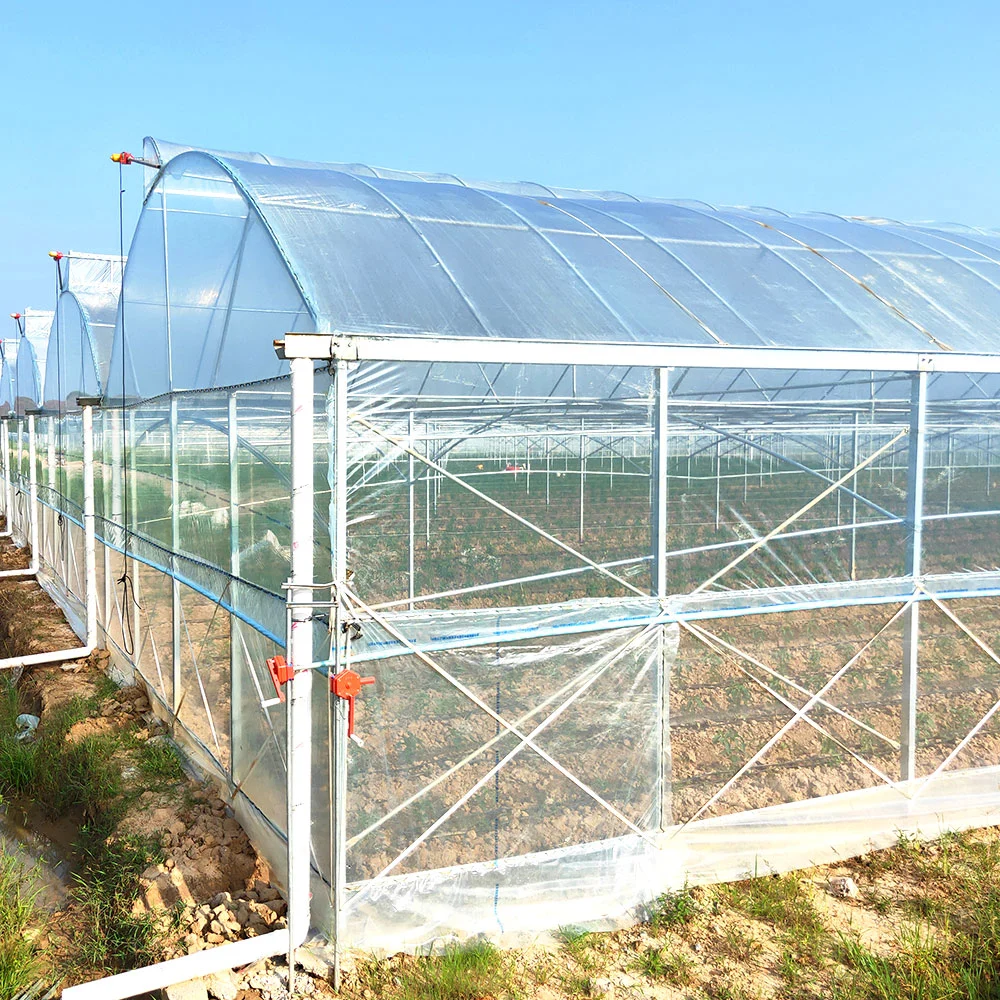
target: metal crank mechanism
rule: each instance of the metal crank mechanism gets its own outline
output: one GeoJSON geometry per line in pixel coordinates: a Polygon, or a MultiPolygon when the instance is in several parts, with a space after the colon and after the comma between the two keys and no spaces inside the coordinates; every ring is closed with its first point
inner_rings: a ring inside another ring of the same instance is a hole
{"type": "Polygon", "coordinates": [[[364,746],[362,740],[354,734],[355,720],[355,702],[363,686],[374,685],[376,679],[372,677],[362,677],[352,670],[346,669],[330,678],[330,689],[333,694],[348,702],[348,737],[360,746],[364,746]]]}

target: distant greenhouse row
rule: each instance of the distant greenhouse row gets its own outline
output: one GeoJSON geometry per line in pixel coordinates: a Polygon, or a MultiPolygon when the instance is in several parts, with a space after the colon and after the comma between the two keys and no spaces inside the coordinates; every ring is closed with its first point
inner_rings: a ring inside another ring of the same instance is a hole
{"type": "Polygon", "coordinates": [[[106,392],[124,260],[118,256],[73,252],[52,254],[57,270],[58,291],[55,310],[26,309],[11,316],[14,321],[13,335],[0,342],[2,365],[0,369],[0,415],[41,407],[61,411],[80,396],[99,396],[106,392]]]}

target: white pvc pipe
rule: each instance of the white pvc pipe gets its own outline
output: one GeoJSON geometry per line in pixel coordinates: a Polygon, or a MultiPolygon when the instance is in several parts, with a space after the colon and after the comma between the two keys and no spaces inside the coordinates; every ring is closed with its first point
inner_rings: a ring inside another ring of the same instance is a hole
{"type": "MultiPolygon", "coordinates": [[[[35,415],[28,415],[29,469],[28,532],[28,540],[31,556],[28,568],[0,571],[0,578],[23,577],[37,575],[40,566],[38,544],[36,455],[35,442],[35,415]]],[[[20,442],[21,436],[19,431],[19,457],[18,466],[20,471],[20,442]]],[[[1,667],[4,661],[0,661],[1,667]]]]}
{"type": "MultiPolygon", "coordinates": [[[[95,528],[93,440],[93,408],[86,405],[83,409],[83,460],[84,494],[86,645],[24,656],[0,659],[0,670],[78,659],[89,655],[96,648],[97,638],[96,549],[95,528]]],[[[4,575],[30,575],[38,572],[38,550],[37,497],[35,462],[34,417],[29,415],[30,501],[29,509],[32,562],[28,570],[8,571],[4,575]]]]}
{"type": "Polygon", "coordinates": [[[282,953],[287,947],[289,936],[287,928],[260,936],[222,945],[146,967],[66,988],[62,992],[63,1000],[125,1000],[182,982],[247,964],[282,953]]]}

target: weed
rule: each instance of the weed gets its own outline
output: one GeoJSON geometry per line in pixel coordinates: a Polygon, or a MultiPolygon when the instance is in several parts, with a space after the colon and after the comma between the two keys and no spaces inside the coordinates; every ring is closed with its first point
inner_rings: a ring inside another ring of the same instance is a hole
{"type": "Polygon", "coordinates": [[[75,892],[91,922],[91,931],[85,939],[84,960],[94,968],[115,970],[135,968],[155,962],[161,957],[158,932],[151,914],[133,916],[132,907],[140,888],[139,877],[145,868],[162,860],[162,852],[153,839],[133,835],[121,837],[107,835],[107,829],[117,823],[118,816],[106,815],[97,823],[83,827],[77,849],[84,862],[82,871],[76,875],[77,885],[75,892]]]}
{"type": "Polygon", "coordinates": [[[592,948],[595,938],[594,934],[572,926],[559,928],[558,935],[564,949],[583,970],[592,970],[596,965],[596,960],[592,948]]]}
{"type": "Polygon", "coordinates": [[[756,937],[743,931],[739,926],[734,924],[727,927],[723,933],[723,946],[722,951],[729,956],[741,962],[748,962],[762,950],[762,944],[756,937]]]}
{"type": "Polygon", "coordinates": [[[518,993],[513,961],[488,942],[480,942],[464,947],[451,947],[443,955],[422,957],[398,970],[393,978],[393,985],[378,995],[394,996],[402,1000],[490,1000],[518,993]]]}
{"type": "Polygon", "coordinates": [[[15,997],[34,980],[37,966],[34,946],[23,935],[34,915],[35,890],[31,886],[31,875],[16,858],[8,854],[0,846],[0,997],[15,997]]]}
{"type": "Polygon", "coordinates": [[[140,743],[137,750],[137,760],[140,772],[147,781],[154,783],[175,783],[184,779],[184,773],[179,756],[173,745],[165,740],[157,740],[140,743]]]}
{"type": "Polygon", "coordinates": [[[802,977],[802,967],[799,958],[789,950],[785,949],[780,956],[778,965],[780,976],[790,985],[796,985],[802,977]]]}
{"type": "Polygon", "coordinates": [[[805,938],[823,932],[823,925],[807,890],[794,873],[781,876],[775,875],[759,877],[749,880],[720,887],[719,893],[730,905],[754,919],[763,921],[794,934],[800,942],[805,938]]]}
{"type": "Polygon", "coordinates": [[[646,914],[646,923],[655,930],[683,925],[689,923],[698,912],[698,905],[692,890],[685,886],[682,890],[676,892],[660,894],[649,906],[646,914]]]}
{"type": "Polygon", "coordinates": [[[694,963],[690,958],[682,954],[677,953],[671,954],[663,947],[652,946],[638,956],[635,964],[635,968],[651,978],[662,978],[678,985],[689,984],[694,979],[692,971],[694,963]]]}

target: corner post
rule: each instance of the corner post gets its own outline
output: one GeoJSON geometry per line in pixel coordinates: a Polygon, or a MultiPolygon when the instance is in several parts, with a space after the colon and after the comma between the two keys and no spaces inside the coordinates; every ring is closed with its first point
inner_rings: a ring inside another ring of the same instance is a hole
{"type": "MultiPolygon", "coordinates": [[[[927,372],[921,371],[912,375],[909,433],[906,529],[907,533],[905,575],[911,579],[914,595],[921,575],[922,531],[925,466],[927,388],[927,372]]],[[[914,600],[903,614],[903,656],[900,777],[903,782],[915,778],[916,720],[918,689],[919,603],[914,600]]]]}
{"type": "MultiPolygon", "coordinates": [[[[346,889],[347,768],[348,726],[348,705],[344,699],[336,698],[333,707],[334,814],[332,831],[334,863],[332,875],[333,893],[333,929],[334,989],[339,992],[341,981],[342,935],[342,919],[346,889]]],[[[342,358],[334,362],[332,429],[331,533],[334,583],[338,588],[347,583],[347,486],[348,464],[347,433],[347,407],[348,365],[342,358]]],[[[342,598],[338,590],[336,597],[334,650],[335,672],[342,670],[342,598]]]]}
{"type": "Polygon", "coordinates": [[[286,733],[287,739],[287,805],[289,972],[291,986],[295,949],[306,940],[310,926],[312,715],[313,627],[312,623],[314,524],[314,390],[313,362],[307,358],[291,358],[291,453],[292,475],[291,532],[291,573],[288,600],[292,604],[286,655],[294,673],[288,684],[286,733]]]}

